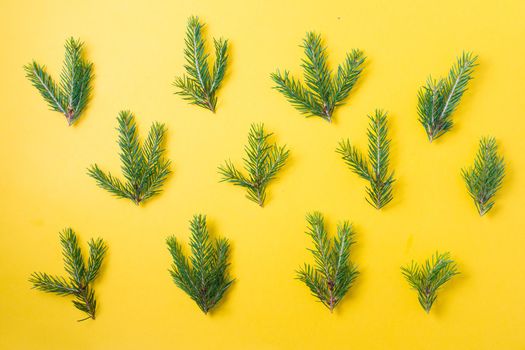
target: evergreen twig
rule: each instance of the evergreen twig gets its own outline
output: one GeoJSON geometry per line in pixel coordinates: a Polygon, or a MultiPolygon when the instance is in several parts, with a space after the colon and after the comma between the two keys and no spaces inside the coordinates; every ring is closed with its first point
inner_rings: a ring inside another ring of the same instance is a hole
{"type": "Polygon", "coordinates": [[[266,196],[266,189],[270,181],[275,178],[280,169],[284,166],[289,154],[289,150],[284,146],[278,146],[275,144],[270,144],[268,140],[273,133],[265,133],[264,128],[264,124],[252,124],[248,136],[248,144],[245,148],[246,156],[244,160],[245,166],[248,176],[243,175],[233,164],[231,161],[226,161],[224,165],[219,166],[218,170],[222,177],[221,181],[230,183],[247,189],[247,198],[263,207],[266,196]]]}
{"type": "Polygon", "coordinates": [[[208,232],[205,215],[195,215],[190,222],[190,228],[191,232],[190,245],[192,254],[189,260],[183,252],[182,246],[175,236],[168,237],[167,242],[168,248],[172,256],[173,261],[170,272],[175,284],[194,300],[202,311],[206,314],[213,308],[214,308],[234,281],[230,278],[228,273],[229,263],[229,245],[228,240],[223,238],[215,239],[211,239],[208,232]]]}
{"type": "Polygon", "coordinates": [[[89,315],[80,321],[90,318],[95,319],[97,304],[92,284],[99,274],[100,270],[107,248],[105,244],[101,238],[92,239],[88,242],[89,248],[89,258],[86,265],[74,231],[70,227],[60,232],[60,239],[62,247],[65,269],[69,277],[59,277],[40,272],[34,272],[29,279],[35,289],[49,293],[65,296],[70,295],[74,297],[73,303],[76,308],[89,315]]]}
{"type": "Polygon", "coordinates": [[[65,44],[65,56],[63,68],[60,77],[60,84],[57,84],[46,71],[45,66],[39,64],[35,61],[24,66],[26,72],[26,76],[38,90],[47,103],[50,109],[64,114],[69,125],[74,124],[86,107],[90,97],[93,64],[87,61],[83,57],[83,43],[70,37],[65,44]]]}
{"type": "Polygon", "coordinates": [[[505,175],[505,165],[503,157],[498,155],[497,144],[495,138],[491,137],[482,137],[479,143],[479,148],[473,166],[466,169],[462,169],[462,175],[465,181],[469,193],[473,200],[481,217],[488,212],[494,205],[494,196],[501,186],[505,175]]]}
{"type": "Polygon", "coordinates": [[[138,138],[134,116],[130,111],[121,111],[118,117],[118,126],[119,136],[118,143],[121,150],[120,157],[122,164],[121,168],[126,181],[124,182],[108,173],[105,173],[95,164],[88,168],[88,175],[95,179],[99,187],[104,189],[119,198],[127,198],[133,201],[137,205],[161,192],[162,185],[170,173],[170,161],[164,158],[164,151],[163,144],[166,130],[163,124],[154,122],[150,129],[145,145],[141,145],[138,138]]]}
{"type": "Polygon", "coordinates": [[[467,89],[468,82],[472,79],[472,73],[476,65],[477,56],[467,52],[462,54],[457,60],[456,64],[452,67],[447,78],[442,78],[437,81],[430,76],[427,80],[426,86],[421,87],[418,93],[418,108],[419,120],[426,132],[430,142],[438,138],[451,129],[453,125],[452,116],[460,102],[462,96],[467,89]]]}
{"type": "Polygon", "coordinates": [[[306,56],[302,64],[306,86],[291,76],[288,71],[277,71],[271,74],[271,78],[276,84],[275,89],[283,94],[292,105],[307,117],[318,116],[330,122],[335,108],[343,104],[350,93],[361,74],[365,58],[362,51],[354,49],[351,53],[347,54],[344,63],[339,66],[334,76],[328,67],[326,49],[322,42],[320,35],[312,32],[308,32],[302,46],[306,56]]]}
{"type": "Polygon", "coordinates": [[[387,120],[387,113],[380,110],[376,110],[374,115],[369,115],[370,122],[368,132],[368,160],[362,155],[360,151],[347,140],[341,141],[336,152],[342,155],[342,158],[352,171],[365,180],[369,181],[369,185],[366,189],[368,197],[366,201],[379,210],[393,199],[392,191],[392,185],[395,180],[393,172],[388,172],[389,162],[390,141],[387,136],[388,131],[387,120]]]}
{"type": "Polygon", "coordinates": [[[218,39],[214,39],[215,53],[215,62],[213,65],[213,69],[210,73],[208,62],[208,54],[205,53],[205,41],[202,36],[202,29],[205,25],[200,23],[198,17],[192,16],[188,21],[185,43],[186,47],[184,52],[186,61],[185,69],[187,74],[176,78],[173,84],[178,89],[176,94],[181,95],[183,99],[191,103],[215,112],[217,101],[216,93],[220,86],[225,74],[228,58],[227,52],[228,46],[228,40],[218,39]]]}
{"type": "Polygon", "coordinates": [[[315,297],[332,312],[346,294],[349,289],[358,275],[357,267],[349,260],[350,248],[354,241],[353,239],[354,233],[352,226],[346,221],[338,225],[337,229],[338,235],[331,240],[326,231],[323,216],[319,212],[315,212],[306,216],[308,224],[308,229],[307,234],[311,237],[314,244],[314,248],[310,250],[314,256],[315,264],[314,266],[306,264],[297,272],[297,279],[305,283],[315,297]]]}
{"type": "Polygon", "coordinates": [[[437,292],[443,284],[459,273],[455,262],[450,257],[449,252],[441,254],[437,252],[431,259],[427,259],[424,264],[420,265],[413,261],[410,265],[401,268],[403,275],[411,287],[418,292],[418,299],[420,304],[428,314],[437,297],[437,292]]]}

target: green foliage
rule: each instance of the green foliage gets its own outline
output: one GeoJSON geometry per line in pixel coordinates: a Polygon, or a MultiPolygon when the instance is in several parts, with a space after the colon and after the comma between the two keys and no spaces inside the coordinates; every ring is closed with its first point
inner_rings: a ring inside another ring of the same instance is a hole
{"type": "Polygon", "coordinates": [[[170,161],[164,158],[164,150],[163,146],[165,133],[165,126],[156,122],[151,126],[147,139],[144,145],[139,143],[134,117],[132,113],[128,111],[121,111],[118,117],[118,126],[119,136],[118,143],[121,150],[120,157],[122,164],[121,168],[126,181],[124,182],[108,173],[104,173],[96,164],[91,166],[88,170],[88,175],[95,179],[99,187],[104,189],[119,198],[126,198],[131,200],[137,205],[161,192],[162,185],[171,171],[169,169],[170,161]]]}
{"type": "Polygon", "coordinates": [[[480,215],[482,216],[490,210],[494,204],[493,198],[498,190],[501,186],[505,175],[505,165],[503,157],[499,156],[497,150],[497,144],[495,138],[491,137],[482,137],[479,144],[479,149],[473,166],[466,169],[462,169],[462,175],[465,181],[469,193],[473,200],[480,215]]]}
{"type": "Polygon", "coordinates": [[[285,146],[279,146],[269,143],[268,139],[271,137],[272,133],[265,133],[263,124],[252,124],[250,130],[248,137],[248,145],[245,146],[246,158],[244,158],[245,168],[248,173],[248,176],[243,175],[233,164],[231,161],[226,161],[224,165],[219,166],[218,170],[222,177],[222,182],[228,182],[247,189],[247,198],[257,203],[262,207],[266,197],[266,189],[270,181],[275,178],[278,172],[284,165],[290,153],[285,146]]]}
{"type": "Polygon", "coordinates": [[[366,201],[379,210],[393,199],[392,191],[392,185],[395,180],[393,172],[388,172],[389,160],[390,141],[387,137],[388,130],[387,123],[387,113],[380,110],[376,110],[374,116],[369,116],[370,122],[368,132],[368,160],[366,160],[356,147],[352,146],[349,140],[344,140],[340,142],[339,147],[336,152],[342,155],[342,158],[353,172],[365,180],[369,181],[369,185],[366,189],[368,197],[366,201]]]}
{"type": "Polygon", "coordinates": [[[175,284],[194,300],[202,311],[206,314],[217,305],[234,280],[230,278],[228,273],[229,245],[228,240],[221,238],[212,240],[209,235],[206,222],[206,216],[202,215],[195,215],[190,223],[191,236],[190,243],[192,256],[188,259],[183,252],[182,246],[176,238],[172,236],[167,239],[168,248],[172,256],[173,260],[170,272],[175,284]]]}
{"type": "Polygon", "coordinates": [[[430,76],[427,80],[426,86],[421,87],[418,93],[418,108],[419,120],[425,129],[430,142],[436,139],[452,128],[453,124],[452,115],[459,104],[462,96],[467,89],[468,82],[472,79],[472,73],[476,65],[477,56],[474,56],[470,53],[464,53],[457,60],[457,62],[451,69],[447,78],[442,78],[437,81],[430,76]]]}
{"type": "Polygon", "coordinates": [[[437,292],[443,284],[450,280],[454,276],[458,274],[456,263],[450,257],[449,252],[441,254],[437,252],[431,259],[427,259],[424,264],[420,265],[413,261],[410,265],[401,268],[402,273],[410,286],[418,292],[418,299],[420,304],[428,314],[437,297],[437,292]]]}
{"type": "Polygon", "coordinates": [[[304,70],[305,86],[298,80],[290,76],[288,71],[272,73],[271,78],[276,84],[275,89],[283,94],[293,106],[308,117],[318,116],[330,122],[334,111],[336,107],[342,105],[350,93],[361,74],[365,58],[361,50],[354,50],[346,56],[344,63],[339,66],[334,76],[328,67],[326,49],[322,43],[320,35],[312,32],[308,32],[302,46],[306,57],[303,61],[302,66],[304,70]]]}
{"type": "Polygon", "coordinates": [[[98,276],[107,248],[104,242],[100,238],[92,239],[88,242],[89,248],[89,257],[86,265],[74,231],[70,227],[60,232],[60,241],[62,246],[63,258],[65,267],[68,277],[61,277],[49,275],[41,272],[34,272],[29,279],[35,289],[49,293],[65,296],[70,295],[74,297],[73,303],[75,307],[89,316],[79,321],[90,318],[95,319],[96,309],[97,304],[92,284],[98,276]]]}
{"type": "Polygon", "coordinates": [[[332,312],[346,294],[359,274],[356,267],[349,259],[351,245],[354,243],[353,237],[354,233],[352,226],[346,221],[338,225],[337,230],[337,237],[330,239],[326,231],[323,216],[319,212],[315,212],[306,216],[308,227],[307,234],[311,237],[315,248],[310,250],[314,256],[315,265],[304,264],[302,268],[297,271],[297,279],[305,283],[315,297],[332,312]]]}
{"type": "Polygon", "coordinates": [[[177,77],[173,85],[179,90],[175,93],[181,95],[183,99],[191,103],[215,112],[217,101],[216,93],[220,86],[225,74],[228,57],[227,53],[228,41],[221,39],[218,40],[214,39],[215,53],[215,61],[213,69],[210,73],[208,62],[208,54],[205,53],[205,41],[202,36],[202,29],[205,25],[200,23],[198,17],[192,16],[188,21],[185,43],[186,47],[184,53],[187,64],[185,66],[186,74],[181,77],[177,77]]]}
{"type": "Polygon", "coordinates": [[[65,47],[65,57],[62,71],[60,77],[60,84],[55,83],[51,77],[46,71],[45,66],[40,65],[35,61],[24,66],[26,72],[26,76],[38,90],[47,103],[50,109],[64,114],[69,125],[74,124],[86,107],[91,94],[91,80],[93,76],[92,68],[93,64],[86,61],[83,57],[83,43],[70,37],[66,42],[65,47]]]}

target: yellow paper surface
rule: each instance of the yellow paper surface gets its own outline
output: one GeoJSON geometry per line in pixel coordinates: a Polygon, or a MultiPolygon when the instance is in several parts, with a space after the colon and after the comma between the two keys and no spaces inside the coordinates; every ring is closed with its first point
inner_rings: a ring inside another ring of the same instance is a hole
{"type": "Polygon", "coordinates": [[[525,195],[525,123],[523,85],[525,81],[524,2],[431,1],[19,1],[3,0],[0,13],[0,119],[0,175],[0,348],[5,349],[414,349],[525,349],[525,281],[523,202],[525,195]],[[361,48],[369,59],[361,79],[344,106],[336,111],[332,125],[318,118],[304,119],[272,86],[269,73],[286,68],[299,77],[302,50],[299,46],[308,29],[321,32],[327,46],[330,66],[334,69],[352,48],[361,48]],[[142,139],[154,120],[167,124],[167,148],[174,173],[165,184],[163,193],[142,207],[112,197],[85,174],[91,163],[120,175],[115,117],[123,109],[134,111],[142,139]],[[167,271],[171,261],[164,240],[171,233],[188,243],[188,222],[194,213],[207,214],[211,233],[229,238],[232,245],[231,272],[237,281],[212,315],[204,316],[190,299],[173,284],[167,271]],[[303,216],[314,209],[324,213],[331,235],[340,219],[354,223],[357,243],[350,254],[362,274],[333,315],[323,307],[295,277],[295,270],[305,262],[313,262],[303,216]],[[102,273],[95,286],[99,307],[97,321],[75,322],[83,315],[64,298],[32,290],[28,278],[33,270],[64,275],[57,233],[69,225],[77,232],[85,250],[88,238],[102,236],[110,247],[102,273]],[[58,79],[64,54],[63,43],[70,35],[82,39],[95,69],[93,100],[76,126],[68,128],[64,116],[48,110],[42,98],[24,77],[23,65],[35,59],[58,79]],[[211,52],[213,36],[230,39],[230,63],[219,97],[217,114],[192,106],[173,94],[172,80],[183,72],[186,19],[196,14],[207,24],[205,34],[211,52]],[[367,115],[377,108],[388,110],[391,142],[391,164],[396,174],[393,202],[378,212],[364,200],[366,183],[350,171],[335,152],[339,140],[347,138],[366,151],[367,115]],[[249,127],[252,122],[263,122],[278,143],[287,144],[291,151],[289,162],[268,189],[267,206],[262,209],[245,198],[243,189],[220,182],[216,167],[228,158],[240,166],[249,127]],[[429,75],[443,77],[464,49],[479,54],[479,66],[454,118],[454,129],[431,145],[417,119],[417,91],[429,75]],[[472,164],[480,136],[494,135],[507,162],[507,175],[493,211],[480,219],[460,175],[460,168],[472,164]],[[445,286],[429,316],[425,314],[398,269],[413,259],[421,261],[438,250],[451,252],[462,274],[445,286]]]}

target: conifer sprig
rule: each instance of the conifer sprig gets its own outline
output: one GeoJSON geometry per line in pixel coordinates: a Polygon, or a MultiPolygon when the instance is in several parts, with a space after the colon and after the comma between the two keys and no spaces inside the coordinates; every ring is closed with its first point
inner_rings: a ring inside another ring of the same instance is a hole
{"type": "Polygon", "coordinates": [[[60,76],[60,84],[57,84],[46,71],[45,66],[41,65],[34,61],[24,66],[26,72],[26,76],[38,90],[47,103],[50,109],[64,114],[69,125],[74,124],[85,109],[89,100],[91,91],[91,80],[93,76],[92,69],[94,65],[83,58],[83,43],[70,37],[65,44],[65,57],[63,67],[60,76]]]}
{"type": "Polygon", "coordinates": [[[194,300],[202,311],[206,314],[217,305],[233,282],[228,273],[229,263],[229,245],[228,240],[223,238],[215,239],[211,239],[207,228],[206,215],[195,215],[190,222],[190,229],[191,233],[190,244],[192,256],[188,259],[183,252],[182,246],[175,236],[170,236],[167,240],[168,248],[172,256],[173,261],[170,272],[175,284],[194,300]]]}
{"type": "Polygon", "coordinates": [[[259,206],[263,207],[266,197],[266,189],[270,181],[275,178],[280,169],[284,166],[289,154],[289,150],[284,146],[278,146],[269,142],[272,133],[266,133],[264,130],[264,124],[252,124],[248,136],[248,145],[245,146],[246,158],[244,158],[245,168],[249,175],[244,175],[235,167],[231,161],[226,161],[224,165],[219,166],[218,170],[222,177],[221,182],[227,182],[246,188],[247,192],[246,197],[250,200],[256,202],[259,206]]]}
{"type": "Polygon", "coordinates": [[[55,276],[40,272],[34,272],[29,279],[35,289],[49,293],[65,296],[70,295],[74,297],[73,303],[76,308],[89,316],[78,321],[82,321],[90,318],[95,319],[97,304],[92,284],[98,276],[107,248],[101,238],[92,239],[88,242],[89,248],[89,257],[86,265],[75,233],[71,228],[67,228],[60,233],[60,241],[62,246],[63,258],[66,272],[68,273],[68,277],[63,277],[55,276]]]}
{"type": "Polygon", "coordinates": [[[456,64],[452,67],[447,78],[442,78],[437,81],[430,76],[427,80],[426,86],[421,87],[418,93],[418,108],[419,120],[426,132],[430,142],[438,138],[451,129],[453,125],[452,116],[460,102],[462,96],[467,89],[468,82],[472,79],[472,74],[476,65],[477,56],[467,52],[462,54],[457,60],[456,64]]]}
{"type": "Polygon", "coordinates": [[[228,40],[218,39],[214,39],[215,53],[215,60],[212,71],[209,70],[208,55],[205,51],[205,41],[202,35],[202,29],[205,25],[200,23],[198,17],[192,16],[188,21],[185,43],[186,47],[184,52],[186,61],[185,69],[187,74],[176,78],[173,85],[178,89],[176,94],[181,95],[183,99],[191,103],[210,110],[214,113],[216,110],[217,98],[216,94],[224,77],[226,70],[228,58],[227,52],[228,46],[228,40]]]}
{"type": "Polygon", "coordinates": [[[126,181],[122,181],[108,173],[104,172],[95,164],[88,168],[88,175],[95,179],[99,187],[103,188],[118,198],[126,198],[131,200],[137,205],[160,193],[164,182],[170,173],[170,161],[165,159],[163,146],[166,130],[163,124],[155,122],[151,127],[146,141],[143,146],[139,141],[134,116],[130,111],[121,111],[118,117],[118,126],[119,136],[118,143],[121,150],[120,157],[122,164],[121,168],[126,181]]]}
{"type": "Polygon", "coordinates": [[[319,212],[315,212],[306,216],[308,227],[307,234],[311,237],[314,244],[314,248],[310,250],[314,256],[315,266],[307,264],[297,271],[297,279],[305,283],[315,297],[332,312],[346,294],[359,274],[356,267],[349,259],[351,245],[354,243],[353,237],[354,233],[352,226],[346,221],[338,225],[337,230],[337,237],[330,239],[326,231],[323,216],[319,212]]]}
{"type": "Polygon", "coordinates": [[[392,200],[392,185],[395,180],[393,172],[389,172],[389,163],[390,141],[388,137],[387,113],[380,110],[376,110],[374,115],[369,116],[370,122],[368,132],[368,161],[355,146],[352,146],[349,140],[345,140],[341,141],[336,152],[341,154],[342,158],[352,171],[362,178],[369,182],[369,187],[366,188],[367,196],[366,201],[377,209],[381,209],[392,200]]]}
{"type": "Polygon", "coordinates": [[[479,143],[479,148],[473,166],[462,170],[462,175],[465,181],[469,194],[473,200],[481,217],[485,214],[494,206],[494,197],[496,193],[502,185],[503,179],[505,175],[505,165],[503,157],[498,154],[497,144],[495,138],[491,137],[482,137],[479,143]]]}
{"type": "Polygon", "coordinates": [[[441,254],[437,252],[431,259],[427,259],[424,264],[420,265],[413,261],[410,265],[401,268],[403,275],[411,287],[418,292],[418,299],[420,304],[428,314],[437,297],[437,293],[441,286],[459,273],[455,262],[450,257],[449,252],[441,254]]]}
{"type": "Polygon", "coordinates": [[[338,66],[337,72],[333,77],[327,63],[326,48],[323,44],[320,35],[312,32],[308,32],[302,46],[306,56],[303,60],[302,66],[304,70],[305,86],[298,80],[290,76],[288,71],[277,71],[271,74],[271,78],[276,84],[275,89],[283,94],[292,105],[307,117],[318,116],[330,122],[335,108],[343,104],[350,93],[361,74],[365,58],[362,51],[354,49],[351,53],[347,54],[344,63],[338,66]]]}

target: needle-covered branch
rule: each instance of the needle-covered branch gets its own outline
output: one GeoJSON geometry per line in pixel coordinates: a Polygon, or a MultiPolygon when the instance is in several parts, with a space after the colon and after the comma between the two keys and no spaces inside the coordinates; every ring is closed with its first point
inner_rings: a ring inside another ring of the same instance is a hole
{"type": "Polygon", "coordinates": [[[266,189],[270,181],[275,178],[280,169],[284,166],[289,154],[285,146],[278,146],[269,142],[269,138],[273,135],[270,133],[265,133],[263,124],[252,124],[248,137],[248,145],[245,146],[246,158],[244,158],[245,168],[249,175],[244,175],[235,167],[231,161],[226,161],[224,165],[219,166],[218,170],[222,177],[221,181],[231,183],[246,188],[247,192],[246,197],[252,201],[256,202],[259,206],[263,207],[266,197],[266,189]]]}
{"type": "Polygon", "coordinates": [[[438,138],[451,129],[453,125],[452,115],[458,106],[463,95],[467,88],[468,82],[472,79],[472,74],[476,65],[477,56],[470,53],[463,53],[457,60],[456,64],[451,68],[448,77],[437,80],[437,81],[430,76],[427,80],[426,86],[421,87],[418,93],[418,108],[419,120],[426,132],[430,142],[438,138]]]}
{"type": "Polygon", "coordinates": [[[369,186],[366,188],[367,196],[366,201],[377,209],[381,209],[392,200],[392,185],[395,180],[394,173],[389,171],[389,164],[390,142],[388,136],[387,113],[380,110],[376,110],[374,115],[369,116],[370,122],[367,134],[368,136],[368,159],[365,158],[360,151],[347,140],[341,141],[336,152],[341,154],[342,158],[351,170],[359,176],[369,182],[369,186]]]}
{"type": "Polygon", "coordinates": [[[130,111],[121,111],[118,117],[118,128],[119,136],[118,143],[121,150],[120,157],[123,166],[121,166],[125,181],[104,172],[95,164],[88,168],[88,175],[95,179],[98,185],[118,198],[128,198],[138,205],[161,192],[163,184],[170,173],[170,161],[164,158],[165,150],[163,146],[166,130],[163,124],[155,122],[151,127],[144,146],[139,141],[134,116],[130,111]]]}
{"type": "Polygon", "coordinates": [[[24,67],[26,72],[26,76],[37,89],[45,100],[51,110],[62,113],[66,118],[68,125],[74,124],[86,107],[90,97],[91,89],[91,82],[93,75],[93,64],[87,61],[83,57],[83,43],[70,37],[66,42],[65,47],[65,57],[62,71],[60,75],[60,82],[58,85],[46,71],[45,66],[41,65],[34,61],[24,67]]]}
{"type": "Polygon", "coordinates": [[[455,262],[450,257],[449,252],[441,254],[437,253],[430,259],[428,259],[421,265],[413,261],[410,265],[401,268],[402,274],[413,289],[417,291],[419,303],[428,314],[437,297],[437,293],[443,284],[459,273],[455,262]]]}
{"type": "Polygon", "coordinates": [[[107,248],[104,242],[100,238],[92,239],[88,242],[89,248],[89,257],[86,264],[75,233],[70,227],[60,233],[60,241],[62,246],[63,258],[66,272],[68,273],[68,277],[59,277],[40,272],[36,272],[32,274],[29,280],[33,285],[33,288],[49,293],[65,296],[70,295],[74,297],[73,303],[75,307],[89,316],[79,321],[90,318],[95,319],[97,304],[92,284],[98,276],[107,248]]]}
{"type": "Polygon", "coordinates": [[[498,154],[498,147],[495,138],[491,137],[483,137],[479,143],[479,148],[473,166],[462,170],[462,175],[465,181],[469,194],[472,198],[479,213],[482,216],[488,212],[493,206],[495,202],[494,197],[502,185],[503,179],[505,175],[505,165],[503,157],[498,154]]]}
{"type": "Polygon", "coordinates": [[[304,78],[306,86],[298,80],[290,76],[288,71],[277,71],[271,74],[271,78],[276,83],[275,89],[283,94],[292,105],[307,117],[318,116],[330,122],[334,111],[336,107],[342,105],[350,93],[361,74],[365,58],[361,50],[354,50],[346,56],[344,63],[339,66],[334,76],[328,66],[326,48],[322,43],[320,35],[312,32],[308,32],[302,46],[306,56],[303,60],[302,66],[304,71],[304,78]]]}
{"type": "Polygon", "coordinates": [[[205,24],[201,24],[198,17],[192,16],[188,21],[185,43],[186,47],[184,51],[186,62],[185,69],[187,74],[175,79],[174,86],[178,89],[176,93],[181,96],[185,100],[191,103],[215,112],[217,103],[217,98],[216,94],[224,77],[226,70],[228,58],[227,52],[228,46],[228,41],[221,39],[214,39],[215,55],[215,60],[212,71],[210,72],[208,61],[208,55],[205,51],[206,44],[201,32],[205,24]]]}
{"type": "Polygon", "coordinates": [[[195,215],[190,223],[191,239],[190,237],[191,257],[187,258],[183,251],[182,245],[175,236],[170,236],[167,240],[167,244],[173,260],[170,272],[175,284],[194,300],[202,311],[206,314],[217,305],[233,282],[234,280],[229,277],[229,245],[228,240],[222,238],[216,239],[211,239],[207,227],[206,216],[202,215],[195,215]]]}
{"type": "Polygon", "coordinates": [[[314,244],[314,248],[310,250],[314,257],[315,265],[305,264],[302,268],[297,271],[297,279],[305,283],[315,297],[332,312],[346,294],[359,274],[356,267],[349,259],[351,245],[354,243],[353,237],[354,233],[352,226],[346,221],[338,225],[337,230],[337,237],[330,239],[327,234],[322,214],[315,212],[306,216],[308,227],[307,234],[311,237],[314,244]]]}

